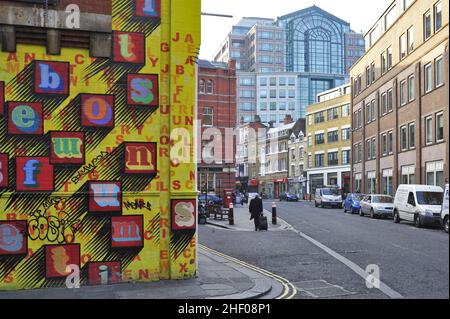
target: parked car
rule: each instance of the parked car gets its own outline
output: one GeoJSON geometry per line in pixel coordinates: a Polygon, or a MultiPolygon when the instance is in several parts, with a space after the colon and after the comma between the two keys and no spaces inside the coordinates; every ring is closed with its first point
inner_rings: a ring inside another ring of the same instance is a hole
{"type": "Polygon", "coordinates": [[[442,223],[444,227],[445,232],[449,233],[449,185],[448,183],[445,187],[443,203],[442,208],[442,212],[441,216],[442,220],[442,223]]]}
{"type": "Polygon", "coordinates": [[[342,208],[343,204],[343,201],[342,196],[339,189],[337,188],[331,187],[329,188],[320,188],[316,189],[315,200],[315,207],[325,207],[325,206],[342,208]]]}
{"type": "Polygon", "coordinates": [[[351,194],[348,194],[344,202],[344,213],[351,212],[352,214],[357,213],[359,213],[361,206],[360,207],[360,202],[363,198],[366,195],[354,193],[349,193],[351,194]]]}
{"type": "Polygon", "coordinates": [[[392,217],[394,209],[394,199],[392,196],[384,195],[366,195],[360,202],[360,216],[370,215],[371,218],[383,217],[392,217]]]}
{"type": "Polygon", "coordinates": [[[437,186],[417,185],[400,185],[396,193],[394,204],[394,222],[399,223],[403,220],[414,222],[415,226],[419,228],[428,225],[441,225],[442,208],[444,193],[443,189],[437,186]]]}
{"type": "Polygon", "coordinates": [[[299,201],[299,197],[295,194],[286,193],[284,194],[280,197],[280,201],[294,202],[298,202],[299,201]]]}
{"type": "Polygon", "coordinates": [[[218,205],[223,205],[223,199],[216,195],[208,194],[209,195],[201,194],[203,195],[199,195],[198,200],[203,203],[206,203],[207,200],[208,204],[212,202],[213,204],[218,205]]]}

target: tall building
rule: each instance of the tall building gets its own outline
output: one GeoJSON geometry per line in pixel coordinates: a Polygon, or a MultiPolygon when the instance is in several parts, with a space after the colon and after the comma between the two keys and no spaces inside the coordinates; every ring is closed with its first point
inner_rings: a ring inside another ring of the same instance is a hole
{"type": "Polygon", "coordinates": [[[315,6],[307,8],[278,18],[277,24],[285,30],[286,41],[285,64],[286,71],[300,73],[299,78],[300,85],[299,89],[300,99],[300,115],[304,117],[307,106],[316,102],[316,97],[320,93],[347,83],[349,77],[347,71],[350,62],[358,59],[364,51],[364,40],[362,35],[351,31],[349,23],[315,6]]]}
{"type": "Polygon", "coordinates": [[[305,119],[300,119],[301,124],[300,130],[293,131],[289,139],[288,144],[289,156],[288,188],[288,192],[292,194],[299,194],[301,199],[305,198],[304,196],[306,193],[306,184],[307,180],[306,175],[306,141],[305,134],[306,130],[305,119]]]}
{"type": "Polygon", "coordinates": [[[287,113],[291,114],[294,119],[304,118],[307,105],[315,103],[317,94],[344,84],[348,82],[350,66],[364,54],[364,39],[362,34],[353,32],[350,28],[350,24],[315,6],[280,17],[277,21],[263,18],[244,18],[234,27],[223,43],[215,56],[215,60],[225,62],[231,59],[237,60],[238,80],[238,125],[242,121],[246,123],[251,122],[256,114],[261,116],[263,123],[265,117],[271,118],[279,125],[279,118],[287,113]],[[281,110],[277,108],[276,112],[264,111],[264,101],[258,101],[259,87],[256,82],[256,77],[279,77],[283,72],[290,73],[298,78],[296,82],[297,92],[294,98],[288,98],[284,101],[272,101],[272,103],[281,103],[281,110]],[[288,110],[284,113],[283,106],[285,102],[291,105],[296,104],[295,109],[288,110]],[[262,102],[263,109],[260,108],[262,102]]]}
{"type": "Polygon", "coordinates": [[[351,184],[351,113],[351,89],[350,85],[346,85],[322,93],[318,95],[318,103],[308,106],[307,111],[307,170],[307,190],[308,194],[314,194],[317,187],[326,186],[339,186],[346,193],[350,192],[351,184]]]}
{"type": "Polygon", "coordinates": [[[235,63],[233,60],[228,63],[214,62],[203,60],[198,60],[198,88],[198,116],[201,126],[200,132],[201,136],[198,140],[201,145],[201,161],[198,165],[198,184],[202,192],[214,192],[218,195],[222,195],[225,189],[235,189],[236,185],[235,172],[235,142],[233,139],[232,149],[228,148],[226,136],[226,130],[233,131],[236,123],[236,76],[235,63]],[[219,151],[211,141],[219,135],[221,138],[220,144],[223,145],[219,151]],[[212,134],[214,129],[221,134],[212,134]]]}
{"type": "Polygon", "coordinates": [[[449,52],[449,1],[425,0],[408,1],[394,0],[366,34],[367,53],[351,68],[353,125],[352,141],[354,152],[352,168],[353,176],[353,189],[366,193],[394,194],[399,184],[423,184],[444,186],[449,174],[449,92],[448,88],[449,52]]]}

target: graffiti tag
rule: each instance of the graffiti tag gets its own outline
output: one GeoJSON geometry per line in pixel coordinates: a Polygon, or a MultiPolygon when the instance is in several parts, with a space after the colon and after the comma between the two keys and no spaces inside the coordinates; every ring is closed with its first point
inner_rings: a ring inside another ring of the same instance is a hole
{"type": "Polygon", "coordinates": [[[31,240],[47,240],[52,243],[57,243],[61,244],[66,243],[73,243],[75,240],[75,235],[79,228],[81,220],[69,221],[65,219],[60,219],[55,216],[49,216],[46,211],[38,210],[32,214],[28,224],[28,233],[31,240]]]}

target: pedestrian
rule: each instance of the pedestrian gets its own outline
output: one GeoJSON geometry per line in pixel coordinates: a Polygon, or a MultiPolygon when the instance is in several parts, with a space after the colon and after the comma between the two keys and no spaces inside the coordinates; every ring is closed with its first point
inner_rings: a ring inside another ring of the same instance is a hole
{"type": "Polygon", "coordinates": [[[257,194],[254,199],[251,200],[249,207],[249,211],[251,215],[250,220],[254,219],[255,231],[256,231],[260,230],[260,226],[259,219],[263,212],[263,203],[261,199],[258,194],[257,194]]]}

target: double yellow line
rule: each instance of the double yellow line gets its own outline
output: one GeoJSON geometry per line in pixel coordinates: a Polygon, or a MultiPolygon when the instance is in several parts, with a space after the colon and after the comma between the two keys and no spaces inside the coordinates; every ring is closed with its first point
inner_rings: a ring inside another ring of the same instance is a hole
{"type": "Polygon", "coordinates": [[[268,271],[252,265],[245,262],[229,256],[209,248],[203,245],[199,245],[199,247],[208,252],[215,255],[240,265],[254,271],[264,275],[273,279],[279,282],[283,287],[283,293],[275,299],[292,299],[297,295],[297,290],[295,286],[286,279],[282,277],[272,273],[268,271]]]}

